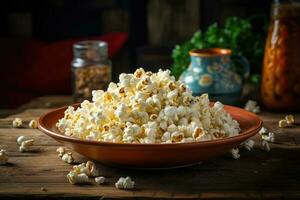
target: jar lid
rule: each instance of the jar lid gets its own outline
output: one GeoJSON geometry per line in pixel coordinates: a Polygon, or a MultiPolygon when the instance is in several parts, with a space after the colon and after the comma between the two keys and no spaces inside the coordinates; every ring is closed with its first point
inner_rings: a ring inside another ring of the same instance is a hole
{"type": "Polygon", "coordinates": [[[93,59],[91,60],[107,58],[108,54],[108,45],[106,42],[102,41],[91,40],[89,41],[81,41],[74,44],[73,43],[73,47],[74,57],[84,57],[88,59],[93,59]]]}

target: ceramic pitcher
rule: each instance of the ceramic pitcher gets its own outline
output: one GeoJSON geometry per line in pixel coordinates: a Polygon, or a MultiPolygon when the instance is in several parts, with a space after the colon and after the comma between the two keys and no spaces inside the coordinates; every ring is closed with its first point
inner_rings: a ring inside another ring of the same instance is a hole
{"type": "Polygon", "coordinates": [[[249,75],[249,64],[247,60],[243,57],[238,55],[232,55],[232,51],[230,49],[213,48],[209,49],[199,49],[193,50],[189,52],[191,61],[189,66],[187,70],[183,72],[179,79],[188,86],[186,87],[190,88],[195,96],[200,95],[204,93],[208,93],[211,100],[214,101],[220,101],[226,104],[236,104],[241,95],[243,84],[243,79],[249,75]],[[238,60],[243,66],[242,74],[237,73],[233,70],[231,58],[232,60],[233,58],[238,60]]]}

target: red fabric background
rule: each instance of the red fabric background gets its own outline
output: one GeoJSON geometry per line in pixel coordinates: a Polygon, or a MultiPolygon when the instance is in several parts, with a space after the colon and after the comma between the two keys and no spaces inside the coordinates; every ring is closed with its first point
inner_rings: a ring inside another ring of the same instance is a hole
{"type": "Polygon", "coordinates": [[[110,58],[117,53],[127,40],[128,37],[126,33],[111,33],[101,36],[89,37],[65,40],[52,43],[48,43],[37,41],[33,41],[27,42],[20,60],[10,62],[12,66],[10,66],[5,72],[0,74],[1,83],[0,88],[4,95],[1,101],[1,107],[15,107],[37,96],[49,94],[71,94],[71,69],[70,64],[73,57],[72,46],[75,42],[86,40],[98,40],[107,41],[109,48],[109,56],[110,58]]]}

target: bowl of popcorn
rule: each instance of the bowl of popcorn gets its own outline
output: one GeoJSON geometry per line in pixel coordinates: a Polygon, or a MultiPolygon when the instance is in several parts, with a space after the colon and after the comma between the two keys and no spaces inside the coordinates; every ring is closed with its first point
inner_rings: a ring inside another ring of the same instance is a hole
{"type": "Polygon", "coordinates": [[[124,167],[145,168],[159,168],[184,166],[200,162],[227,152],[258,132],[262,125],[262,121],[254,114],[236,107],[224,105],[220,102],[211,103],[207,94],[195,97],[187,87],[171,75],[169,70],[160,70],[156,73],[146,72],[141,67],[132,74],[120,74],[118,83],[109,83],[107,91],[99,90],[92,92],[92,101],[85,100],[80,104],[61,108],[48,112],[39,118],[39,129],[50,136],[81,154],[92,159],[111,165],[124,167]]]}

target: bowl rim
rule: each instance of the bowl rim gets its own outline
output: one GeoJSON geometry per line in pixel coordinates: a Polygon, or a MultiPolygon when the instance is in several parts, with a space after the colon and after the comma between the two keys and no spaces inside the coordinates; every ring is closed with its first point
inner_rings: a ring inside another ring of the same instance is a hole
{"type": "MultiPolygon", "coordinates": [[[[205,147],[213,145],[219,145],[223,144],[232,143],[233,141],[237,141],[244,140],[253,136],[256,135],[261,128],[263,123],[263,121],[255,114],[238,107],[228,105],[224,105],[224,108],[230,108],[237,111],[241,112],[241,114],[250,116],[255,121],[255,125],[249,129],[239,133],[238,135],[219,139],[204,141],[189,142],[179,143],[158,143],[152,144],[130,143],[119,143],[99,141],[88,140],[84,140],[69,136],[65,135],[56,132],[46,128],[45,122],[45,118],[52,114],[53,114],[62,110],[66,110],[69,106],[63,106],[47,112],[40,116],[38,120],[38,129],[40,130],[49,136],[60,141],[64,141],[72,143],[83,144],[97,146],[103,146],[126,147],[182,147],[194,147],[195,145],[205,147]]],[[[79,106],[81,104],[74,104],[70,106],[79,106]]]]}

